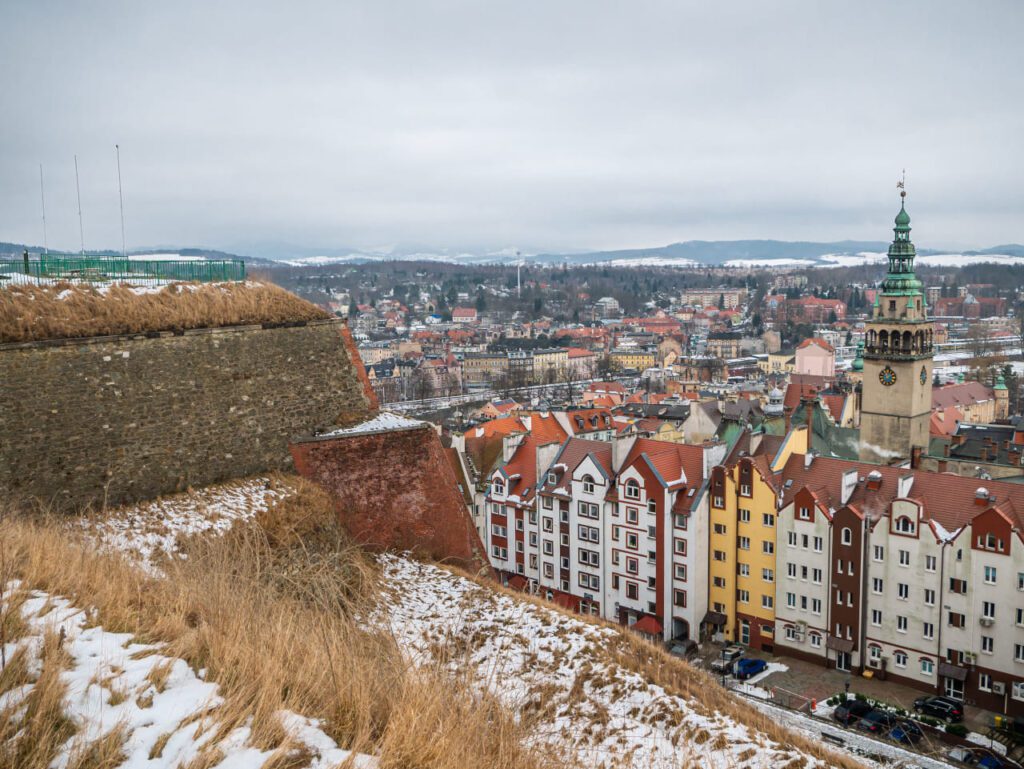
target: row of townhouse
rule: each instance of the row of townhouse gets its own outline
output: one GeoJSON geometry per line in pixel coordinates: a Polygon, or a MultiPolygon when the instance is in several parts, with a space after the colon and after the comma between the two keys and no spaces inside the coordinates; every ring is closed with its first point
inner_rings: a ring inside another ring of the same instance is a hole
{"type": "Polygon", "coordinates": [[[801,658],[827,667],[894,680],[1018,717],[1024,714],[1024,486],[965,477],[818,457],[807,450],[806,433],[798,429],[783,437],[745,435],[726,458],[724,444],[683,445],[633,437],[547,441],[528,435],[510,436],[481,506],[481,527],[494,565],[511,585],[545,596],[570,609],[599,615],[665,641],[710,638],[801,658]]]}
{"type": "Polygon", "coordinates": [[[711,467],[725,459],[725,444],[684,445],[631,436],[601,442],[573,437],[562,443],[543,443],[530,435],[507,441],[505,463],[492,473],[484,507],[489,554],[493,565],[511,585],[543,595],[562,606],[615,621],[662,640],[693,638],[706,610],[706,500],[704,479],[711,467]]]}

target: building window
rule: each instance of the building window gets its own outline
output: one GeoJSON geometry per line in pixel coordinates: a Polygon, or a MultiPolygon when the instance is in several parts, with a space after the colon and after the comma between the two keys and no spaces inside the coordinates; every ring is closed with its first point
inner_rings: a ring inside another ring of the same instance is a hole
{"type": "Polygon", "coordinates": [[[750,568],[749,564],[743,563],[738,563],[738,572],[739,576],[744,577],[749,577],[750,573],[750,568]]]}
{"type": "Polygon", "coordinates": [[[788,534],[788,546],[793,547],[797,546],[797,533],[791,530],[788,534]]]}
{"type": "Polygon", "coordinates": [[[934,589],[927,589],[927,587],[924,591],[924,601],[925,605],[930,606],[935,606],[935,593],[934,589]]]}
{"type": "Polygon", "coordinates": [[[811,610],[813,614],[820,615],[821,613],[821,599],[813,598],[812,603],[811,610]]]}
{"type": "Polygon", "coordinates": [[[764,526],[770,527],[774,527],[775,523],[775,515],[771,513],[763,513],[762,520],[764,526]]]}
{"type": "Polygon", "coordinates": [[[743,523],[749,523],[751,518],[750,510],[741,508],[739,511],[739,521],[743,523]]]}
{"type": "Polygon", "coordinates": [[[1024,663],[1024,644],[1015,644],[1014,650],[1014,661],[1020,663],[1024,663]]]}
{"type": "Polygon", "coordinates": [[[909,551],[905,550],[899,550],[899,566],[910,566],[910,555],[909,551]]]}
{"type": "Polygon", "coordinates": [[[884,561],[884,547],[876,544],[873,548],[873,561],[880,562],[884,561]]]}
{"type": "Polygon", "coordinates": [[[639,586],[635,583],[627,582],[626,587],[626,596],[628,599],[637,600],[639,593],[639,586]]]}
{"type": "Polygon", "coordinates": [[[712,503],[715,508],[721,509],[725,507],[724,497],[722,496],[714,495],[712,501],[712,503]]]}
{"type": "Polygon", "coordinates": [[[1019,572],[1017,575],[1017,587],[1018,591],[1024,591],[1024,572],[1019,572]]]}
{"type": "Polygon", "coordinates": [[[817,633],[810,634],[810,645],[814,648],[820,648],[821,646],[822,639],[821,635],[817,633]]]}
{"type": "Polygon", "coordinates": [[[713,527],[714,533],[718,535],[722,535],[726,534],[726,528],[725,524],[715,523],[713,527]]]}
{"type": "Polygon", "coordinates": [[[841,531],[841,545],[850,545],[852,542],[852,530],[848,527],[844,527],[841,531]]]}
{"type": "Polygon", "coordinates": [[[496,558],[502,560],[507,560],[508,554],[507,548],[496,546],[492,546],[492,555],[496,558]]]}
{"type": "Polygon", "coordinates": [[[915,525],[908,516],[901,516],[896,521],[895,528],[898,533],[907,534],[913,534],[915,531],[915,525]]]}
{"type": "Polygon", "coordinates": [[[503,495],[505,492],[505,486],[503,481],[499,478],[495,478],[492,482],[492,493],[498,495],[503,495]]]}
{"type": "Polygon", "coordinates": [[[674,514],[674,527],[685,530],[687,527],[687,516],[682,514],[674,514]]]}
{"type": "Polygon", "coordinates": [[[687,604],[686,603],[686,592],[682,590],[674,590],[673,593],[674,598],[673,603],[676,607],[685,608],[687,604]]]}
{"type": "Polygon", "coordinates": [[[638,523],[638,510],[633,507],[627,507],[626,513],[626,517],[627,523],[634,524],[638,523]]]}
{"type": "Polygon", "coordinates": [[[648,512],[652,514],[656,514],[657,510],[657,504],[655,499],[650,499],[647,504],[647,508],[648,512]]]}
{"type": "Polygon", "coordinates": [[[819,568],[814,568],[812,571],[812,583],[821,585],[822,581],[823,571],[819,568]]]}
{"type": "Polygon", "coordinates": [[[595,486],[593,477],[588,474],[582,478],[582,488],[584,493],[589,494],[593,494],[594,492],[595,486]]]}
{"type": "Polygon", "coordinates": [[[925,570],[929,572],[935,572],[936,570],[937,561],[936,556],[930,555],[925,555],[925,570]]]}
{"type": "Polygon", "coordinates": [[[898,598],[901,600],[909,600],[909,586],[905,583],[898,583],[898,598]]]}
{"type": "Polygon", "coordinates": [[[930,640],[934,638],[934,623],[924,622],[922,634],[924,639],[930,640]]]}
{"type": "Polygon", "coordinates": [[[774,606],[774,600],[772,596],[768,595],[762,595],[762,599],[761,604],[763,609],[772,609],[774,606]]]}
{"type": "Polygon", "coordinates": [[[906,633],[908,624],[907,617],[901,615],[897,617],[897,631],[902,633],[906,633]]]}
{"type": "Polygon", "coordinates": [[[987,692],[991,691],[992,680],[991,675],[984,673],[980,673],[978,677],[978,689],[987,692]]]}
{"type": "Polygon", "coordinates": [[[744,550],[750,550],[750,541],[749,537],[741,536],[738,539],[738,545],[739,549],[744,550]]]}
{"type": "Polygon", "coordinates": [[[769,568],[763,568],[762,573],[762,578],[764,582],[773,583],[774,581],[774,570],[769,568]]]}
{"type": "Polygon", "coordinates": [[[994,653],[994,641],[993,637],[987,636],[981,636],[981,650],[983,653],[990,654],[994,653]]]}
{"type": "Polygon", "coordinates": [[[687,581],[687,566],[684,564],[676,564],[674,568],[675,575],[675,579],[682,581],[687,581]]]}
{"type": "Polygon", "coordinates": [[[627,532],[626,537],[626,548],[633,550],[638,550],[638,537],[636,533],[631,532],[627,532]]]}
{"type": "Polygon", "coordinates": [[[987,601],[983,601],[982,614],[983,618],[994,620],[996,615],[996,606],[994,602],[987,601]]]}
{"type": "Polygon", "coordinates": [[[796,608],[796,595],[791,592],[787,592],[786,596],[787,606],[789,608],[796,608]]]}
{"type": "Polygon", "coordinates": [[[787,564],[787,577],[796,579],[797,574],[797,567],[795,563],[791,562],[787,564]]]}
{"type": "Polygon", "coordinates": [[[896,651],[893,656],[896,667],[905,668],[907,664],[908,658],[907,654],[901,651],[896,651]]]}
{"type": "Polygon", "coordinates": [[[926,658],[922,658],[920,662],[921,674],[925,676],[932,676],[934,669],[934,664],[932,660],[926,658]]]}
{"type": "Polygon", "coordinates": [[[810,515],[810,508],[806,507],[799,507],[799,518],[802,520],[809,520],[811,516],[810,515]]]}
{"type": "Polygon", "coordinates": [[[545,510],[549,510],[553,509],[553,499],[550,497],[542,497],[542,505],[545,510]]]}
{"type": "Polygon", "coordinates": [[[774,554],[774,542],[770,541],[763,541],[762,546],[762,552],[769,555],[774,554]]]}
{"type": "Polygon", "coordinates": [[[750,497],[752,492],[751,493],[751,488],[750,484],[740,483],[740,492],[741,496],[750,497]]]}
{"type": "Polygon", "coordinates": [[[967,581],[950,577],[949,586],[950,593],[966,594],[967,590],[967,581]]]}
{"type": "Polygon", "coordinates": [[[882,612],[874,608],[871,613],[871,621],[872,625],[877,626],[881,626],[882,616],[882,612]]]}
{"type": "Polygon", "coordinates": [[[674,541],[674,550],[675,554],[685,556],[687,551],[686,546],[686,539],[675,538],[674,541]]]}
{"type": "Polygon", "coordinates": [[[1012,689],[1012,695],[1013,699],[1020,700],[1024,700],[1024,681],[1017,681],[1013,682],[1012,689]]]}
{"type": "Polygon", "coordinates": [[[996,583],[997,571],[996,567],[988,566],[984,566],[984,581],[986,584],[995,585],[996,583]]]}
{"type": "Polygon", "coordinates": [[[791,641],[796,641],[796,632],[794,627],[787,625],[785,628],[785,636],[786,640],[791,641]]]}
{"type": "Polygon", "coordinates": [[[633,479],[628,479],[624,488],[624,496],[628,499],[638,500],[640,497],[640,487],[637,481],[633,479]]]}
{"type": "Polygon", "coordinates": [[[737,601],[740,603],[749,603],[749,590],[739,589],[737,592],[737,601]]]}
{"type": "Polygon", "coordinates": [[[626,558],[626,569],[627,573],[634,574],[638,574],[638,559],[634,558],[626,558]]]}
{"type": "Polygon", "coordinates": [[[819,553],[823,551],[823,539],[819,536],[814,536],[814,545],[813,547],[814,551],[819,553]]]}

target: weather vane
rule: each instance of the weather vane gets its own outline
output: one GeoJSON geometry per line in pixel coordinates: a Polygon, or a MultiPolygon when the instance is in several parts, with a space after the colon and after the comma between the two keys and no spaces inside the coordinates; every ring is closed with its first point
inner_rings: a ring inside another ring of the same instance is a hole
{"type": "Polygon", "coordinates": [[[906,198],[905,181],[905,168],[902,171],[901,179],[897,182],[896,187],[901,191],[900,194],[901,198],[906,198]]]}

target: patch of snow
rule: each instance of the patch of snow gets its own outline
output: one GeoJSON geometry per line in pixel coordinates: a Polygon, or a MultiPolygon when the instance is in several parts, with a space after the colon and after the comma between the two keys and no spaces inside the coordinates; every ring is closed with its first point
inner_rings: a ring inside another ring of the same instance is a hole
{"type": "MultiPolygon", "coordinates": [[[[60,675],[67,688],[64,701],[65,714],[75,723],[76,733],[64,746],[53,765],[53,769],[65,769],[73,752],[121,727],[125,730],[124,759],[120,766],[127,769],[170,769],[186,765],[206,749],[218,748],[225,756],[217,765],[221,769],[262,766],[275,752],[259,750],[248,744],[249,727],[234,729],[219,742],[212,744],[218,707],[225,703],[216,684],[202,680],[184,660],[159,654],[160,645],[134,643],[132,634],[107,632],[101,626],[89,626],[89,615],[61,597],[34,590],[21,609],[29,629],[21,639],[4,647],[8,658],[23,646],[31,660],[29,669],[40,670],[39,656],[46,632],[63,633],[63,648],[69,656],[69,665],[60,675]],[[165,668],[169,671],[162,687],[152,683],[165,668]],[[165,742],[159,756],[152,755],[159,740],[165,742]]],[[[279,721],[298,747],[305,746],[314,757],[310,767],[326,769],[348,761],[358,769],[372,769],[379,764],[374,757],[341,749],[320,727],[319,722],[289,711],[278,711],[279,721]]],[[[5,694],[4,707],[23,702],[33,687],[32,683],[5,694]]]]}
{"type": "Polygon", "coordinates": [[[410,419],[391,412],[382,412],[371,419],[352,427],[330,431],[325,433],[317,434],[318,438],[330,438],[394,430],[417,428],[429,424],[420,420],[410,419]]]}
{"type": "Polygon", "coordinates": [[[989,737],[976,732],[968,732],[965,739],[970,742],[989,749],[994,753],[1005,756],[1007,752],[1007,748],[1004,744],[997,742],[989,737]]]}
{"type": "Polygon", "coordinates": [[[127,553],[152,575],[158,573],[158,558],[177,553],[179,537],[190,536],[206,532],[223,535],[237,520],[247,520],[267,510],[273,502],[287,495],[287,488],[275,487],[268,477],[222,484],[117,509],[103,515],[83,518],[80,523],[89,538],[101,548],[127,553]]]}
{"type": "Polygon", "coordinates": [[[816,261],[812,259],[788,258],[751,258],[749,259],[732,259],[724,262],[725,266],[730,267],[763,267],[772,268],[816,266],[816,261]]]}
{"type": "Polygon", "coordinates": [[[646,769],[675,769],[680,766],[723,767],[776,767],[802,760],[805,767],[824,767],[824,763],[706,707],[701,702],[673,695],[636,673],[617,664],[607,650],[618,642],[620,630],[589,623],[491,590],[437,567],[393,555],[381,555],[382,590],[390,597],[370,620],[390,631],[407,657],[415,664],[434,664],[437,649],[463,649],[448,663],[453,673],[465,675],[467,671],[514,711],[529,711],[532,705],[546,707],[551,714],[534,738],[562,759],[577,765],[642,767],[646,769]]]}

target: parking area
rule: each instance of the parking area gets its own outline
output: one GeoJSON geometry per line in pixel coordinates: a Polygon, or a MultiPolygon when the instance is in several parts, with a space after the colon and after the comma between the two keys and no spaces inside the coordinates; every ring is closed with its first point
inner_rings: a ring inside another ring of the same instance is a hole
{"type": "MultiPolygon", "coordinates": [[[[776,670],[758,681],[758,685],[766,689],[776,688],[796,697],[820,702],[838,693],[843,693],[848,682],[850,695],[860,693],[868,697],[910,710],[916,698],[935,692],[928,692],[891,681],[880,681],[825,668],[799,659],[766,654],[750,649],[744,649],[744,656],[757,658],[786,666],[788,670],[776,670]]],[[[970,730],[982,733],[993,723],[993,713],[967,705],[965,709],[965,723],[970,730]]],[[[704,667],[708,668],[713,660],[720,658],[723,646],[705,642],[701,648],[699,656],[704,667]]]]}

